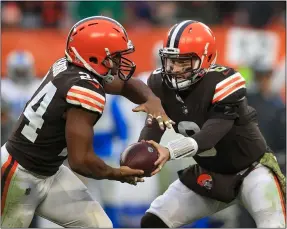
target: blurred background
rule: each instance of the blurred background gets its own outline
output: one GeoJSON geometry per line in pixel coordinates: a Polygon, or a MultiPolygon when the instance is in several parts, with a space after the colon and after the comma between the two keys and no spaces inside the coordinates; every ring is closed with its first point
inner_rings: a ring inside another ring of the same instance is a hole
{"type": "MultiPolygon", "coordinates": [[[[32,1],[10,2],[2,1],[1,8],[2,43],[1,56],[1,145],[5,142],[11,131],[11,126],[15,123],[27,101],[34,92],[51,65],[59,58],[64,57],[65,40],[70,27],[79,20],[89,16],[102,15],[111,17],[123,24],[136,48],[136,52],[130,56],[137,64],[135,76],[146,82],[151,71],[160,66],[158,51],[163,38],[170,26],[182,20],[189,19],[198,20],[209,25],[216,35],[219,56],[216,63],[233,67],[240,71],[247,81],[249,104],[257,109],[259,125],[269,145],[275,152],[282,169],[286,174],[286,113],[285,78],[286,46],[285,42],[286,30],[286,2],[282,1],[247,2],[225,1],[154,2],[140,1],[135,2],[115,1],[84,1],[80,2],[44,1],[32,1]]],[[[87,185],[96,199],[101,203],[112,220],[115,227],[139,227],[140,218],[148,207],[152,200],[165,191],[169,184],[177,178],[176,171],[194,162],[191,158],[168,162],[161,173],[151,178],[147,178],[146,182],[135,187],[117,182],[99,181],[81,178],[87,185]]],[[[111,165],[118,166],[120,153],[131,143],[136,142],[145,120],[145,114],[133,114],[131,109],[136,106],[124,98],[108,95],[104,114],[95,128],[94,144],[95,152],[111,165]]],[[[247,212],[240,206],[233,206],[212,216],[200,220],[188,226],[196,228],[219,227],[255,227],[254,223],[247,212]]],[[[31,227],[60,227],[36,216],[31,227]]],[[[173,135],[167,132],[162,141],[166,141],[173,135]]]]}

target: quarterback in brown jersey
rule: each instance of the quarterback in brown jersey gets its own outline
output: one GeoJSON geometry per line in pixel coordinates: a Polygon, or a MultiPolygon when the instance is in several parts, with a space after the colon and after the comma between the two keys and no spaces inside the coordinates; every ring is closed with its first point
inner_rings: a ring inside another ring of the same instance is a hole
{"type": "Polygon", "coordinates": [[[179,179],[170,185],[164,194],[155,199],[141,221],[141,227],[181,227],[203,217],[208,216],[237,202],[242,203],[253,217],[258,227],[285,227],[285,203],[282,193],[285,189],[285,177],[279,169],[276,159],[267,144],[258,127],[255,110],[249,106],[245,96],[246,92],[245,81],[240,73],[231,68],[215,64],[217,54],[215,36],[208,26],[196,21],[187,20],[173,26],[168,33],[163,46],[159,53],[162,60],[162,68],[155,70],[151,75],[148,81],[148,85],[161,100],[167,115],[175,121],[174,130],[174,139],[163,146],[158,144],[164,132],[155,125],[144,127],[139,140],[145,140],[151,142],[159,151],[160,156],[156,163],[159,167],[153,174],[158,173],[166,161],[191,156],[198,163],[178,172],[179,179]]]}
{"type": "Polygon", "coordinates": [[[61,164],[67,157],[72,170],[86,177],[97,179],[108,179],[135,184],[144,180],[140,178],[144,171],[131,169],[127,167],[113,168],[104,163],[93,151],[92,143],[93,139],[93,127],[102,115],[105,104],[105,93],[116,94],[124,96],[133,102],[140,105],[134,111],[145,111],[152,117],[157,118],[162,129],[164,125],[171,127],[172,122],[166,115],[160,101],[145,84],[139,80],[131,79],[135,69],[135,64],[125,56],[134,51],[134,47],[125,30],[118,22],[110,18],[99,16],[84,19],[73,26],[68,36],[65,53],[65,57],[55,62],[50,69],[39,87],[25,107],[9,139],[1,149],[1,227],[28,227],[34,214],[37,214],[64,227],[112,227],[112,223],[98,203],[93,200],[86,187],[69,168],[61,164]]]}

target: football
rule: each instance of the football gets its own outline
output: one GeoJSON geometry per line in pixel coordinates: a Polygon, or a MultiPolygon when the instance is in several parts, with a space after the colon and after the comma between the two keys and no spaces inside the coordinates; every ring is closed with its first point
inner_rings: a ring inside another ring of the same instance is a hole
{"type": "Polygon", "coordinates": [[[158,167],[154,165],[155,162],[158,158],[158,152],[156,148],[151,144],[146,142],[139,142],[131,145],[127,147],[127,149],[121,154],[120,163],[121,166],[127,166],[134,169],[140,169],[144,171],[144,176],[150,176],[151,173],[158,167]]]}

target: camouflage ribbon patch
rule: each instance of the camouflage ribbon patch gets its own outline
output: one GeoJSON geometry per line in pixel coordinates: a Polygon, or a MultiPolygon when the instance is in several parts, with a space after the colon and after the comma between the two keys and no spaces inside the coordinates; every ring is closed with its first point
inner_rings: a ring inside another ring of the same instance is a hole
{"type": "Polygon", "coordinates": [[[283,173],[282,173],[278,163],[275,156],[271,153],[267,152],[268,153],[265,153],[263,157],[260,159],[260,163],[265,166],[272,170],[274,172],[278,179],[283,193],[284,199],[286,198],[286,178],[283,173]]]}

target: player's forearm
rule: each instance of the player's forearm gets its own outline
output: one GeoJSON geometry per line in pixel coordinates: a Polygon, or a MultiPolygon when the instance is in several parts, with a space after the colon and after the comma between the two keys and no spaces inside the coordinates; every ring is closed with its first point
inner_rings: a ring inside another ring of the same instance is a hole
{"type": "Polygon", "coordinates": [[[210,119],[204,124],[202,129],[191,137],[185,137],[183,136],[177,139],[168,142],[167,147],[169,151],[171,160],[178,159],[185,157],[192,156],[196,155],[196,153],[208,150],[214,147],[217,143],[232,127],[234,122],[233,120],[215,119],[210,119]]]}
{"type": "Polygon", "coordinates": [[[152,140],[158,143],[160,142],[161,138],[164,133],[164,131],[159,128],[159,125],[158,125],[156,120],[153,120],[152,124],[150,126],[146,125],[145,125],[140,134],[139,139],[138,141],[145,140],[152,140]]]}
{"type": "Polygon", "coordinates": [[[216,119],[208,119],[204,124],[202,128],[199,132],[194,134],[192,137],[197,143],[198,145],[198,151],[204,151],[212,148],[229,132],[232,127],[234,123],[234,120],[216,119]]]}
{"type": "Polygon", "coordinates": [[[141,104],[146,102],[150,99],[159,99],[159,98],[155,96],[151,89],[144,83],[140,80],[134,79],[130,79],[129,81],[125,82],[121,92],[121,95],[125,97],[135,104],[141,104]]]}
{"type": "Polygon", "coordinates": [[[92,153],[85,154],[87,155],[80,162],[72,163],[74,162],[70,163],[71,165],[72,170],[81,175],[86,177],[95,179],[99,180],[106,179],[112,180],[116,180],[117,174],[119,172],[118,169],[113,168],[105,163],[103,160],[98,157],[92,152],[92,153]]]}

